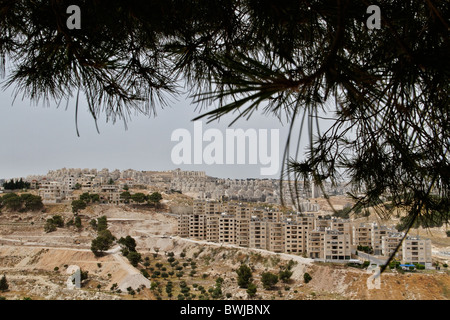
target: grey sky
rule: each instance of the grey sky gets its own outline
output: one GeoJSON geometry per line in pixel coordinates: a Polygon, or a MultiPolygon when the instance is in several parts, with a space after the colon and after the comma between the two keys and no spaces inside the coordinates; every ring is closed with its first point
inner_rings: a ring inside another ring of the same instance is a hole
{"type": "MultiPolygon", "coordinates": [[[[192,119],[199,114],[189,100],[174,102],[170,107],[158,108],[156,117],[135,116],[128,124],[126,131],[122,122],[107,123],[103,117],[98,121],[100,134],[96,132],[94,122],[87,109],[86,105],[82,103],[79,112],[79,124],[80,138],[76,133],[74,112],[75,108],[75,100],[71,101],[67,111],[63,102],[58,109],[56,103],[51,103],[48,108],[41,105],[34,106],[29,100],[16,99],[13,105],[12,90],[0,91],[0,134],[2,147],[0,153],[0,178],[25,177],[31,174],[45,174],[50,170],[61,168],[78,168],[154,170],[158,171],[174,169],[178,167],[184,170],[204,170],[209,176],[236,178],[279,178],[279,174],[272,176],[260,176],[260,164],[254,165],[174,165],[171,160],[171,150],[177,143],[171,141],[171,134],[175,129],[184,128],[193,132],[192,119]]],[[[276,118],[255,114],[250,121],[240,120],[232,128],[280,129],[280,163],[282,156],[287,130],[276,118]]],[[[233,115],[210,125],[203,124],[204,130],[215,127],[224,133],[233,115]]]]}

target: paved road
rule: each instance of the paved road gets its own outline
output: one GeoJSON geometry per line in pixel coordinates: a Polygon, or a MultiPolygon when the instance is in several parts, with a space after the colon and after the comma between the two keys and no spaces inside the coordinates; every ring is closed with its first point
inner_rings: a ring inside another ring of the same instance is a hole
{"type": "Polygon", "coordinates": [[[357,251],[358,253],[358,257],[359,257],[366,260],[370,261],[372,264],[383,265],[386,263],[387,259],[381,259],[369,254],[363,253],[365,252],[357,251]]]}

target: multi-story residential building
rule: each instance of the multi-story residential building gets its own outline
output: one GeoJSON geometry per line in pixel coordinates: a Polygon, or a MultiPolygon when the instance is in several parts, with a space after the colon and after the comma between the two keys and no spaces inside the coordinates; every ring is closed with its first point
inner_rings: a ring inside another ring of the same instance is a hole
{"type": "Polygon", "coordinates": [[[205,223],[206,219],[206,215],[204,214],[191,214],[193,215],[189,215],[190,219],[189,224],[189,237],[201,240],[205,240],[206,236],[205,223]]]}
{"type": "Polygon", "coordinates": [[[352,252],[351,242],[350,241],[350,234],[346,233],[336,230],[326,229],[323,235],[323,253],[325,261],[341,260],[350,260],[352,252]]]}
{"type": "Polygon", "coordinates": [[[285,253],[299,253],[306,252],[305,239],[306,239],[302,224],[297,222],[298,221],[293,221],[289,218],[284,221],[284,233],[285,253]]]}
{"type": "Polygon", "coordinates": [[[353,245],[358,246],[371,247],[372,245],[372,224],[361,224],[358,226],[353,226],[353,245]]]}
{"type": "Polygon", "coordinates": [[[373,254],[376,255],[381,255],[383,254],[382,245],[382,239],[383,237],[388,235],[389,232],[393,232],[395,231],[391,228],[374,223],[371,230],[371,246],[373,249],[373,254]]]}
{"type": "Polygon", "coordinates": [[[330,225],[331,230],[336,230],[346,234],[349,234],[350,238],[350,243],[353,244],[353,239],[352,224],[350,220],[348,219],[332,219],[330,225]]]}
{"type": "Polygon", "coordinates": [[[235,244],[236,240],[236,219],[233,215],[229,215],[225,213],[222,213],[219,218],[219,243],[224,243],[235,244]]]}
{"type": "Polygon", "coordinates": [[[186,214],[179,214],[177,218],[177,234],[181,237],[189,237],[190,221],[190,215],[186,214]]]}
{"type": "Polygon", "coordinates": [[[267,224],[267,250],[274,252],[280,253],[284,252],[284,223],[273,221],[268,221],[267,224]]]}
{"type": "Polygon", "coordinates": [[[418,237],[411,237],[407,236],[404,240],[402,244],[402,263],[417,263],[423,265],[427,268],[432,268],[432,260],[431,239],[421,239],[418,237]]]}
{"type": "Polygon", "coordinates": [[[206,240],[212,242],[220,242],[219,235],[219,221],[220,215],[216,214],[207,214],[209,215],[205,215],[206,219],[206,240]]]}
{"type": "Polygon", "coordinates": [[[249,235],[250,233],[249,242],[249,247],[253,248],[262,249],[267,249],[267,222],[255,216],[254,216],[250,218],[249,229],[249,235]]]}
{"type": "MultiPolygon", "coordinates": [[[[383,256],[389,256],[394,252],[404,236],[404,233],[396,232],[388,232],[388,234],[382,237],[382,245],[381,247],[383,256]]],[[[401,260],[402,258],[402,246],[400,246],[395,255],[396,260],[401,260]]]]}
{"type": "Polygon", "coordinates": [[[317,228],[309,231],[307,242],[307,253],[310,258],[315,259],[324,259],[324,240],[325,230],[322,228],[317,228]]]}

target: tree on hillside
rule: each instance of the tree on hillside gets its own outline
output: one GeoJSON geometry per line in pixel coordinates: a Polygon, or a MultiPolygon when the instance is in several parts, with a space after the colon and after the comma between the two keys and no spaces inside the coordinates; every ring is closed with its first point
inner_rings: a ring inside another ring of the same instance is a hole
{"type": "Polygon", "coordinates": [[[137,246],[135,239],[128,235],[125,238],[121,237],[117,242],[122,248],[122,255],[123,253],[126,257],[127,256],[129,252],[135,252],[136,250],[136,244],[137,246]]]}
{"type": "Polygon", "coordinates": [[[66,27],[68,0],[36,1],[2,1],[0,11],[0,71],[7,63],[12,67],[5,86],[16,86],[16,92],[36,101],[50,99],[60,102],[84,93],[90,112],[96,121],[104,111],[108,119],[126,121],[134,111],[152,115],[157,103],[164,105],[168,96],[184,93],[186,87],[196,105],[213,107],[199,116],[213,122],[228,114],[245,119],[260,111],[290,125],[283,159],[282,178],[293,182],[288,186],[292,201],[299,206],[300,181],[323,188],[324,182],[336,183],[348,178],[352,189],[350,194],[358,205],[375,208],[380,216],[387,217],[393,212],[381,206],[383,197],[391,195],[392,207],[404,208],[410,216],[404,231],[408,231],[418,216],[449,222],[449,158],[450,114],[448,103],[450,64],[449,26],[450,6],[448,1],[380,1],[380,22],[373,25],[368,1],[351,0],[333,1],[258,0],[110,1],[82,2],[82,29],[71,30],[66,27]],[[319,120],[329,118],[330,126],[324,130],[319,127],[319,120]],[[298,148],[300,141],[309,141],[306,151],[298,148]]]}
{"type": "Polygon", "coordinates": [[[87,207],[86,203],[82,200],[73,200],[71,204],[72,210],[72,211],[74,214],[78,214],[79,212],[87,207]]]}
{"type": "Polygon", "coordinates": [[[153,192],[155,193],[149,194],[147,198],[149,202],[150,203],[154,204],[158,209],[159,205],[159,204],[162,199],[162,195],[158,192],[153,192]]]}
{"type": "Polygon", "coordinates": [[[42,200],[43,199],[39,196],[30,194],[23,194],[20,196],[22,203],[23,201],[25,210],[30,211],[34,211],[42,209],[44,206],[42,200]]]}
{"type": "Polygon", "coordinates": [[[131,196],[130,192],[126,191],[125,191],[120,194],[120,199],[124,201],[124,203],[129,203],[130,198],[131,200],[131,196]]]}
{"type": "Polygon", "coordinates": [[[92,240],[91,245],[91,250],[94,254],[96,256],[102,256],[106,250],[107,251],[111,247],[115,240],[115,238],[109,230],[103,230],[99,232],[98,231],[98,236],[94,239],[92,240]]]}
{"type": "Polygon", "coordinates": [[[5,275],[4,274],[0,280],[0,291],[4,292],[8,290],[9,286],[5,275]]]}
{"type": "Polygon", "coordinates": [[[273,288],[278,281],[278,277],[277,275],[270,272],[265,272],[261,274],[261,281],[265,289],[273,289],[273,288]]]}
{"type": "Polygon", "coordinates": [[[107,217],[105,216],[100,216],[102,217],[97,218],[97,231],[100,232],[106,230],[107,230],[108,224],[107,217]]]}
{"type": "Polygon", "coordinates": [[[248,287],[252,280],[252,272],[250,268],[245,264],[241,264],[241,265],[236,271],[238,277],[237,281],[240,288],[248,288],[248,287]]]}
{"type": "Polygon", "coordinates": [[[23,204],[22,200],[20,196],[14,193],[7,193],[9,194],[5,194],[2,198],[2,202],[5,208],[6,208],[13,211],[17,211],[21,209],[23,204]]]}
{"type": "Polygon", "coordinates": [[[141,193],[136,193],[132,195],[131,196],[131,200],[133,200],[135,202],[140,204],[141,203],[145,202],[147,198],[145,194],[141,193]]]}

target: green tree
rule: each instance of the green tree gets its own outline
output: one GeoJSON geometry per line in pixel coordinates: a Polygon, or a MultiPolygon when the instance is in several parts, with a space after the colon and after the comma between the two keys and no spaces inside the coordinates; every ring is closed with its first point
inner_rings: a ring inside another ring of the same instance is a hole
{"type": "Polygon", "coordinates": [[[8,290],[9,286],[5,275],[3,275],[3,276],[0,280],[0,291],[4,292],[8,290]]]}
{"type": "Polygon", "coordinates": [[[87,206],[85,202],[81,200],[73,200],[71,204],[72,210],[72,211],[74,214],[78,214],[79,212],[80,211],[86,208],[86,206],[87,206]]]}
{"type": "Polygon", "coordinates": [[[100,232],[106,230],[108,226],[107,223],[107,218],[106,216],[102,216],[98,218],[97,219],[97,231],[100,232]]]}
{"type": "Polygon", "coordinates": [[[251,283],[252,279],[252,272],[250,268],[245,264],[241,264],[241,265],[236,271],[238,277],[237,281],[240,288],[247,288],[250,283],[251,283]]]}
{"type": "Polygon", "coordinates": [[[129,203],[130,198],[131,200],[131,196],[130,192],[126,191],[122,192],[120,195],[120,199],[124,201],[125,203],[129,203]]]}
{"type": "Polygon", "coordinates": [[[74,190],[80,190],[82,187],[83,186],[79,183],[76,183],[74,187],[74,190]]]}
{"type": "Polygon", "coordinates": [[[279,274],[278,276],[281,281],[285,283],[289,282],[293,273],[293,272],[288,269],[284,269],[286,270],[280,270],[279,274]]]}
{"type": "Polygon", "coordinates": [[[102,256],[106,250],[107,251],[111,247],[115,239],[114,237],[109,230],[103,230],[98,232],[98,236],[94,239],[92,240],[91,245],[91,250],[94,254],[96,256],[102,256]]]}
{"type": "Polygon", "coordinates": [[[57,227],[54,222],[53,219],[47,219],[45,224],[44,227],[44,231],[47,233],[49,233],[57,230],[57,227]]]}
{"type": "Polygon", "coordinates": [[[137,246],[135,239],[128,235],[125,238],[121,237],[117,242],[122,248],[122,250],[126,250],[128,252],[135,252],[136,250],[136,244],[137,246]]]}
{"type": "Polygon", "coordinates": [[[26,193],[21,195],[20,194],[20,199],[23,204],[24,204],[25,210],[29,211],[33,211],[42,209],[43,207],[42,198],[39,196],[34,195],[26,193]]]}
{"type": "Polygon", "coordinates": [[[100,195],[98,194],[90,194],[90,201],[96,203],[94,202],[99,202],[100,200],[100,195]]]}
{"type": "Polygon", "coordinates": [[[21,197],[14,193],[8,193],[3,196],[2,200],[4,207],[12,211],[18,211],[22,208],[23,204],[21,197]]]}
{"type": "Polygon", "coordinates": [[[138,264],[141,260],[141,254],[135,251],[130,251],[127,256],[127,258],[131,264],[132,265],[135,267],[137,267],[138,264]]]}
{"type": "Polygon", "coordinates": [[[77,217],[76,215],[74,223],[76,227],[76,228],[80,229],[82,228],[82,224],[81,219],[78,215],[77,217]]]}
{"type": "Polygon", "coordinates": [[[252,298],[256,296],[257,288],[257,287],[254,283],[250,283],[248,286],[247,290],[246,291],[249,297],[252,298]]]}
{"type": "Polygon", "coordinates": [[[265,272],[261,274],[261,281],[263,285],[264,288],[267,289],[271,290],[275,286],[278,281],[278,277],[277,275],[270,272],[265,272]]]}
{"type": "Polygon", "coordinates": [[[156,191],[148,196],[148,202],[154,204],[157,208],[159,205],[159,204],[162,199],[162,195],[156,191]]]}
{"type": "Polygon", "coordinates": [[[79,196],[79,200],[84,201],[82,202],[88,203],[92,200],[91,199],[89,192],[86,192],[84,193],[79,196]]]}
{"type": "Polygon", "coordinates": [[[312,279],[311,275],[308,273],[304,273],[304,281],[305,283],[309,283],[312,279]]]}
{"type": "Polygon", "coordinates": [[[141,193],[136,193],[132,195],[131,194],[131,199],[135,202],[140,204],[141,203],[145,202],[147,198],[145,194],[141,193]]]}

